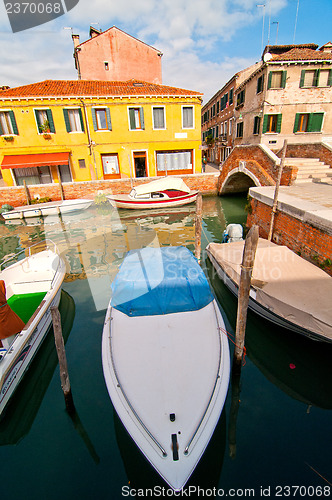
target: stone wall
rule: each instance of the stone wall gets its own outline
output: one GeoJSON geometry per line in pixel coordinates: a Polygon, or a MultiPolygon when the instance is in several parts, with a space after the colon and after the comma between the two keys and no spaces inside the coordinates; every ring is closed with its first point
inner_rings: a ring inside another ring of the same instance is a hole
{"type": "MultiPolygon", "coordinates": [[[[318,158],[319,160],[332,167],[332,147],[326,144],[322,143],[311,143],[306,144],[288,144],[286,154],[287,158],[318,158]]],[[[281,156],[281,151],[277,152],[277,156],[281,156]]]]}
{"type": "MultiPolygon", "coordinates": [[[[306,223],[291,215],[278,210],[275,215],[274,224],[273,241],[280,245],[285,245],[292,250],[307,260],[323,268],[328,274],[332,276],[332,266],[327,264],[331,263],[332,255],[332,231],[325,230],[312,224],[306,223]]],[[[255,199],[251,199],[249,213],[247,219],[247,226],[250,227],[256,223],[259,227],[259,231],[260,237],[264,238],[268,237],[271,218],[272,207],[255,199]]]]}
{"type": "MultiPolygon", "coordinates": [[[[130,193],[131,185],[130,179],[120,179],[118,180],[104,180],[66,183],[62,184],[65,199],[91,198],[93,199],[98,192],[103,191],[109,194],[130,193]]],[[[193,174],[181,176],[187,185],[194,190],[198,190],[203,194],[217,194],[218,173],[193,174]]],[[[23,185],[18,187],[0,187],[0,207],[4,204],[9,204],[14,207],[27,204],[26,195],[23,185]]],[[[49,197],[53,201],[61,200],[60,184],[54,183],[52,184],[44,184],[28,186],[29,195],[31,200],[37,197],[49,197]]],[[[145,179],[135,179],[133,184],[138,185],[144,182],[149,182],[155,179],[150,177],[145,179]]]]}

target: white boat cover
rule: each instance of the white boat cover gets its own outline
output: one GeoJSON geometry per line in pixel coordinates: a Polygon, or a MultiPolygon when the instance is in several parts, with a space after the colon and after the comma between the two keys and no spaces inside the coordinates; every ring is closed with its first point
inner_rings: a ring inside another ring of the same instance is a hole
{"type": "Polygon", "coordinates": [[[134,188],[136,195],[140,195],[147,194],[152,192],[156,192],[168,190],[176,190],[183,191],[189,194],[190,189],[180,177],[167,176],[154,181],[136,186],[134,188]]]}
{"type": "Polygon", "coordinates": [[[127,254],[111,287],[112,291],[111,305],[115,308],[129,316],[146,316],[198,310],[204,307],[214,299],[206,278],[192,253],[186,247],[167,247],[157,248],[147,247],[140,250],[132,250],[127,254]]]}
{"type": "MultiPolygon", "coordinates": [[[[284,246],[279,246],[266,240],[259,238],[252,277],[252,286],[256,291],[256,301],[264,306],[274,313],[306,329],[328,338],[332,340],[332,309],[331,305],[332,289],[332,278],[321,269],[305,260],[284,246]]],[[[220,244],[210,243],[207,248],[207,252],[211,254],[223,270],[235,283],[239,283],[244,245],[244,241],[220,244]]]]}

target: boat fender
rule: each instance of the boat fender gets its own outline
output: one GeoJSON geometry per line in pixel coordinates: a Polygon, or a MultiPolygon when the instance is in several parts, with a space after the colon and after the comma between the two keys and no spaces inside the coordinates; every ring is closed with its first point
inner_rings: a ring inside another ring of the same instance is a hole
{"type": "Polygon", "coordinates": [[[172,446],[171,446],[173,454],[173,461],[175,461],[179,460],[178,449],[177,434],[172,434],[171,436],[172,442],[172,446]]]}

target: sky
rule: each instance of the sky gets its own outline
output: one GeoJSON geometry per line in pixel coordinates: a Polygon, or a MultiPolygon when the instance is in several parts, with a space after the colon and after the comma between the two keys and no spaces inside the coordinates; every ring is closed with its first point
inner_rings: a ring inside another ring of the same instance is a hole
{"type": "MultiPolygon", "coordinates": [[[[77,79],[73,56],[72,33],[80,35],[80,43],[88,39],[90,26],[104,30],[115,26],[163,52],[162,62],[163,84],[203,92],[205,103],[237,72],[260,60],[263,46],[270,44],[316,43],[319,47],[332,40],[332,0],[98,0],[79,0],[76,6],[58,18],[36,27],[13,33],[4,4],[12,0],[0,1],[0,86],[5,85],[13,87],[50,79],[77,79]]],[[[39,0],[28,0],[37,4],[39,0]]]]}

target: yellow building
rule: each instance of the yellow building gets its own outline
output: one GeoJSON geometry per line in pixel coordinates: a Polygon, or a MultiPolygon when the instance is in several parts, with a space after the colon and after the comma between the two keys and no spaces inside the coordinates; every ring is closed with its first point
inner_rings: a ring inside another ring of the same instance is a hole
{"type": "Polygon", "coordinates": [[[0,161],[3,185],[9,186],[27,184],[40,184],[58,182],[59,176],[63,182],[143,177],[149,177],[168,174],[188,174],[201,172],[201,103],[202,95],[198,92],[133,80],[122,82],[92,81],[61,81],[47,80],[42,82],[0,91],[0,161]]]}

